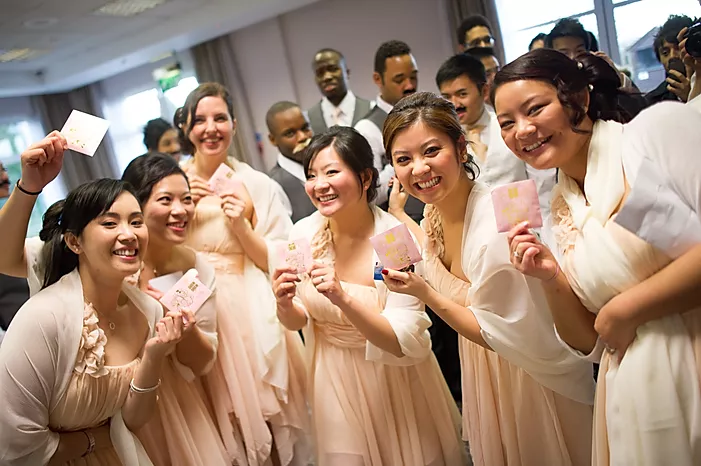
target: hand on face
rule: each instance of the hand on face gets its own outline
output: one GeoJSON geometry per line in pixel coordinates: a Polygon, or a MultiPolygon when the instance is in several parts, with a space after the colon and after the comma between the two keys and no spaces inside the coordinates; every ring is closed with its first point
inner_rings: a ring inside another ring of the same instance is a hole
{"type": "Polygon", "coordinates": [[[22,173],[20,182],[20,186],[24,189],[31,192],[39,192],[47,185],[56,178],[60,171],[63,163],[64,152],[67,148],[67,142],[64,136],[58,131],[53,131],[42,140],[33,144],[22,153],[20,157],[22,169],[22,173]]]}
{"type": "Polygon", "coordinates": [[[507,235],[507,239],[509,244],[510,258],[512,265],[524,275],[531,276],[546,281],[555,277],[558,272],[558,263],[551,251],[529,230],[528,222],[523,222],[510,230],[507,235]]]}

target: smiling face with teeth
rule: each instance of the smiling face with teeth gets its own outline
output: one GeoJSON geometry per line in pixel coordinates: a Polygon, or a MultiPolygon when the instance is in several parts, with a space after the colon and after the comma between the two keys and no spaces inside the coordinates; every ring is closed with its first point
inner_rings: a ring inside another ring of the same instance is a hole
{"type": "Polygon", "coordinates": [[[143,215],[137,199],[131,193],[123,192],[103,214],[89,222],[78,236],[68,233],[64,236],[67,246],[79,255],[80,268],[87,267],[91,276],[100,277],[104,279],[111,277],[122,279],[139,271],[149,238],[148,231],[144,223],[143,215]]]}
{"type": "MultiPolygon", "coordinates": [[[[551,84],[537,80],[517,80],[502,84],[495,93],[495,107],[503,138],[506,144],[515,155],[536,169],[563,168],[564,172],[581,170],[574,168],[586,163],[586,154],[593,124],[587,115],[578,127],[579,132],[575,132],[572,127],[570,112],[564,107],[558,97],[557,89],[551,84]]],[[[586,110],[589,102],[589,94],[585,91],[581,96],[586,110]]]]}
{"type": "Polygon", "coordinates": [[[306,192],[314,205],[324,217],[331,217],[348,206],[360,202],[367,205],[363,188],[354,172],[342,159],[338,154],[332,144],[320,150],[310,164],[305,185],[306,192]]]}
{"type": "Polygon", "coordinates": [[[143,207],[145,220],[153,246],[159,243],[170,243],[181,244],[186,240],[187,226],[194,213],[194,204],[187,181],[181,174],[173,174],[162,179],[154,185],[150,196],[143,207]]]}
{"type": "Polygon", "coordinates": [[[230,113],[227,104],[221,96],[207,96],[198,101],[193,118],[187,123],[190,130],[188,137],[195,150],[193,155],[213,159],[213,164],[219,165],[225,158],[235,132],[236,122],[230,113]]]}
{"type": "Polygon", "coordinates": [[[467,157],[464,137],[456,144],[448,134],[432,127],[419,120],[411,126],[396,134],[393,141],[391,150],[393,164],[397,178],[408,193],[427,204],[437,204],[448,198],[460,183],[468,180],[462,161],[467,157]]]}

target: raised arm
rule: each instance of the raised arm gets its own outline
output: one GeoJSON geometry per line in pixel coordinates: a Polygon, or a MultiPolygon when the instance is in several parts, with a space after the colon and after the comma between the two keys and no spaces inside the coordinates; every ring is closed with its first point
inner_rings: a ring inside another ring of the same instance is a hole
{"type": "Polygon", "coordinates": [[[27,276],[27,262],[24,250],[24,242],[26,237],[29,220],[37,198],[45,186],[55,179],[62,167],[64,151],[67,147],[66,140],[58,131],[54,131],[40,141],[33,144],[21,154],[21,178],[7,201],[0,211],[0,240],[4,246],[5,251],[0,256],[0,273],[23,278],[27,276]]]}

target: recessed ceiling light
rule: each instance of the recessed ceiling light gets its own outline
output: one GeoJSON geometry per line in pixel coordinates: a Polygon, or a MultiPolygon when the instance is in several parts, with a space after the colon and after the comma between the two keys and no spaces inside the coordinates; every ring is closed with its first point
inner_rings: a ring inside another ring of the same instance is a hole
{"type": "Polygon", "coordinates": [[[106,4],[94,12],[95,15],[126,17],[133,16],[156,7],[166,2],[168,0],[115,0],[106,4]]]}
{"type": "Polygon", "coordinates": [[[30,19],[22,23],[24,27],[30,29],[43,29],[54,25],[58,23],[58,19],[54,18],[38,18],[34,19],[30,19]]]}
{"type": "Polygon", "coordinates": [[[26,48],[20,49],[0,50],[0,63],[3,63],[15,61],[25,61],[33,59],[46,53],[46,51],[32,49],[26,48]]]}

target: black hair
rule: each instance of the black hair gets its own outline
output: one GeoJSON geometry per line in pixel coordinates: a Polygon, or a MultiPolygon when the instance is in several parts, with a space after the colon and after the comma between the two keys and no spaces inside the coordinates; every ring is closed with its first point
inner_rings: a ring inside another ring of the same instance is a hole
{"type": "Polygon", "coordinates": [[[411,49],[406,43],[398,40],[390,40],[380,45],[376,52],[374,62],[374,71],[383,76],[386,69],[386,60],[393,57],[407,55],[411,54],[411,49]]]}
{"type": "Polygon", "coordinates": [[[456,30],[457,40],[458,44],[465,46],[466,44],[466,35],[469,31],[475,27],[479,26],[483,26],[489,30],[490,34],[493,34],[491,25],[488,19],[481,15],[471,15],[466,18],[460,25],[456,30]]]}
{"type": "Polygon", "coordinates": [[[659,52],[665,41],[678,46],[677,34],[684,28],[688,28],[693,24],[693,20],[689,17],[685,15],[670,15],[666,22],[661,27],[655,35],[653,45],[653,50],[658,61],[662,61],[659,52]]]}
{"type": "Polygon", "coordinates": [[[268,110],[265,117],[266,124],[270,133],[272,134],[274,133],[273,129],[274,121],[275,116],[281,113],[294,108],[300,108],[299,104],[289,101],[281,101],[272,105],[268,110]]]}
{"type": "Polygon", "coordinates": [[[227,107],[231,119],[234,120],[235,116],[233,108],[233,101],[231,95],[227,89],[219,83],[209,82],[201,84],[189,94],[183,107],[177,109],[174,116],[174,126],[178,129],[180,144],[184,151],[189,154],[193,154],[194,150],[194,146],[189,139],[189,135],[195,118],[196,110],[200,100],[206,97],[219,97],[223,99],[227,107]]]}
{"type": "Polygon", "coordinates": [[[487,81],[485,67],[479,59],[471,55],[463,54],[454,55],[444,62],[440,67],[436,75],[436,85],[439,89],[443,83],[454,80],[461,76],[465,76],[472,81],[480,92],[481,92],[487,81]]]}
{"type": "Polygon", "coordinates": [[[547,48],[553,48],[553,43],[555,39],[565,37],[574,37],[579,38],[583,41],[586,51],[591,51],[591,41],[589,33],[583,27],[579,20],[571,18],[563,18],[558,21],[546,38],[545,44],[547,48]]]}
{"type": "Polygon", "coordinates": [[[354,129],[349,127],[333,126],[327,131],[312,138],[310,143],[304,151],[303,165],[305,174],[308,176],[311,163],[319,152],[331,145],[343,162],[354,172],[361,187],[364,185],[362,175],[369,171],[371,175],[369,187],[367,191],[367,202],[373,201],[377,195],[379,173],[374,164],[374,158],[372,150],[364,136],[354,129]]]}
{"type": "Polygon", "coordinates": [[[71,233],[78,238],[90,222],[107,212],[121,194],[128,192],[136,198],[136,194],[132,186],[124,181],[111,179],[101,179],[80,185],[69,193],[65,200],[58,201],[48,208],[43,217],[43,226],[39,235],[44,244],[42,251],[42,258],[45,265],[45,271],[42,289],[55,283],[78,266],[78,256],[68,248],[64,240],[65,234],[71,233]]]}
{"type": "Polygon", "coordinates": [[[146,147],[149,151],[157,152],[158,148],[159,142],[164,133],[173,128],[167,121],[161,118],[156,118],[148,121],[143,130],[144,137],[143,142],[146,147]]]}
{"type": "Polygon", "coordinates": [[[621,84],[619,74],[604,59],[591,54],[584,54],[575,61],[555,50],[542,48],[531,51],[505,66],[496,74],[490,97],[493,105],[495,100],[495,95],[500,86],[507,83],[522,80],[535,80],[547,83],[556,88],[559,101],[570,113],[570,124],[575,132],[582,132],[577,129],[587,115],[592,121],[603,120],[612,120],[624,123],[629,121],[643,108],[634,95],[619,88],[621,84]],[[582,100],[582,92],[589,92],[589,107],[585,110],[582,100]]]}
{"type": "Polygon", "coordinates": [[[599,46],[598,41],[596,37],[592,32],[588,31],[586,31],[589,37],[589,52],[598,52],[599,50],[599,46]]]}
{"type": "Polygon", "coordinates": [[[128,165],[122,175],[122,181],[128,182],[135,190],[137,200],[143,206],[149,199],[154,186],[163,179],[172,175],[180,175],[189,183],[187,176],[174,158],[166,154],[156,152],[154,153],[148,153],[135,158],[128,165]]]}
{"type": "Polygon", "coordinates": [[[539,33],[533,38],[529,44],[528,49],[530,52],[535,42],[539,41],[543,41],[545,43],[547,38],[547,34],[543,33],[539,33]]]}

